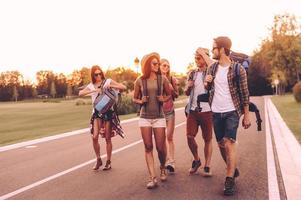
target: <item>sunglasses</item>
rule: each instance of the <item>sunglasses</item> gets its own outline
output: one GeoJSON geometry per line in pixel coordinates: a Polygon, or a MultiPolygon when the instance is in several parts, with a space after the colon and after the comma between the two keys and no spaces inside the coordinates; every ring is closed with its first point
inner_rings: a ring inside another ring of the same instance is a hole
{"type": "Polygon", "coordinates": [[[167,68],[171,67],[167,64],[162,64],[163,67],[169,67],[167,68]]]}
{"type": "Polygon", "coordinates": [[[103,75],[100,73],[95,73],[94,76],[97,77],[103,75]]]}
{"type": "Polygon", "coordinates": [[[158,62],[153,62],[152,65],[155,66],[159,66],[161,64],[158,62]]]}
{"type": "Polygon", "coordinates": [[[197,57],[196,55],[195,60],[200,60],[201,58],[202,57],[197,57]]]}

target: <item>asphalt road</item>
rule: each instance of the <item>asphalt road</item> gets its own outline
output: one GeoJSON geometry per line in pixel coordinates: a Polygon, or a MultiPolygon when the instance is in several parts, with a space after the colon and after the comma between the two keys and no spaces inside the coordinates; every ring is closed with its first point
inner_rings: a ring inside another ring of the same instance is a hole
{"type": "MultiPolygon", "coordinates": [[[[95,172],[91,170],[94,164],[94,154],[89,133],[69,137],[37,144],[32,147],[14,149],[0,153],[0,199],[5,199],[4,195],[12,194],[12,199],[118,199],[223,199],[223,185],[225,177],[225,165],[221,158],[214,138],[214,147],[211,167],[214,176],[206,179],[199,174],[189,175],[188,170],[191,165],[192,157],[186,141],[186,120],[183,110],[177,110],[176,115],[176,127],[174,137],[176,148],[176,174],[168,176],[168,181],[164,183],[159,182],[159,187],[153,190],[146,190],[148,175],[144,155],[144,149],[137,121],[129,122],[123,125],[126,135],[125,140],[117,136],[112,139],[115,152],[112,158],[112,170],[95,172]]],[[[265,131],[264,121],[262,125],[263,131],[259,132],[256,131],[255,115],[251,114],[252,128],[245,130],[239,129],[238,140],[238,150],[239,160],[238,164],[241,174],[237,181],[237,193],[230,199],[268,199],[268,184],[265,131]]],[[[264,119],[264,103],[263,98],[255,98],[251,99],[259,106],[263,121],[264,119]]],[[[203,143],[200,132],[197,137],[201,159],[203,159],[203,143]]],[[[101,139],[101,154],[105,156],[105,141],[101,139]]],[[[159,161],[154,150],[157,174],[159,177],[159,161]]]]}

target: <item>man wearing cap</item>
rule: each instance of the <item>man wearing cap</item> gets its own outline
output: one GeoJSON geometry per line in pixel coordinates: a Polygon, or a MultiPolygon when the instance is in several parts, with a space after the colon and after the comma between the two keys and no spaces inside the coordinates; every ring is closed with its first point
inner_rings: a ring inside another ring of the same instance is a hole
{"type": "Polygon", "coordinates": [[[210,164],[212,155],[212,113],[208,102],[203,102],[197,103],[198,97],[197,96],[208,93],[204,86],[204,81],[206,73],[207,67],[206,63],[200,54],[205,52],[209,57],[209,53],[208,49],[198,48],[195,54],[195,62],[198,68],[191,71],[188,76],[188,82],[186,90],[185,88],[185,93],[189,98],[189,102],[185,109],[187,116],[186,130],[188,145],[190,150],[194,158],[191,168],[189,169],[189,173],[192,174],[196,173],[198,169],[201,165],[201,160],[198,154],[198,146],[195,140],[195,136],[196,136],[198,132],[198,128],[200,125],[202,132],[202,136],[205,144],[204,146],[205,164],[204,162],[203,176],[211,176],[210,164]]]}
{"type": "MultiPolygon", "coordinates": [[[[236,166],[237,157],[236,148],[236,141],[237,129],[239,125],[239,120],[241,115],[245,115],[243,117],[242,124],[245,129],[249,128],[251,124],[249,117],[249,95],[246,72],[241,65],[238,66],[239,74],[239,84],[235,79],[235,63],[229,58],[232,41],[227,37],[218,37],[214,39],[212,51],[213,55],[213,59],[217,59],[217,62],[211,65],[205,79],[205,87],[210,90],[209,102],[213,115],[213,122],[214,130],[221,154],[227,166],[226,177],[224,188],[224,195],[233,195],[235,191],[235,178],[239,177],[239,172],[236,166]]],[[[202,54],[207,62],[211,62],[206,54],[202,53],[202,54]]]]}

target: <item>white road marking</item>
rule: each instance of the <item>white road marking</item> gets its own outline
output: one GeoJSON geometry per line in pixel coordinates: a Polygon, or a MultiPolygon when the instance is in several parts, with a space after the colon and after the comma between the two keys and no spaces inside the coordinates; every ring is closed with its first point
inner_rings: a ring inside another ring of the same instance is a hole
{"type": "Polygon", "coordinates": [[[33,145],[32,146],[28,146],[24,147],[29,149],[30,148],[34,148],[38,147],[33,145]]]}
{"type": "MultiPolygon", "coordinates": [[[[0,196],[0,200],[4,200],[12,197],[16,195],[31,189],[38,186],[42,184],[50,181],[69,173],[86,166],[90,164],[95,162],[95,159],[93,159],[78,165],[66,170],[48,177],[29,185],[21,188],[10,193],[0,196]]],[[[113,151],[112,154],[115,154],[122,151],[134,146],[138,144],[144,142],[141,140],[143,139],[139,140],[130,144],[120,148],[113,151]]],[[[175,128],[177,128],[187,123],[186,122],[186,121],[175,126],[175,128]]],[[[105,158],[106,156],[107,155],[102,155],[101,158],[105,158]]]]}
{"type": "Polygon", "coordinates": [[[267,110],[267,99],[268,101],[267,97],[264,97],[264,103],[265,121],[266,141],[267,164],[268,184],[269,199],[274,200],[280,200],[280,196],[278,183],[276,171],[274,154],[273,151],[272,141],[270,129],[269,118],[267,110]]]}
{"type": "MultiPolygon", "coordinates": [[[[0,152],[2,152],[10,150],[27,146],[29,146],[40,143],[54,140],[72,136],[81,134],[89,132],[89,128],[84,128],[86,129],[81,129],[73,131],[55,135],[38,139],[22,142],[14,144],[1,147],[0,148],[0,152]]],[[[136,117],[135,118],[124,120],[121,121],[121,124],[124,124],[136,121],[140,118],[136,117]]],[[[184,110],[184,107],[179,108],[175,109],[175,111],[184,110]]]]}

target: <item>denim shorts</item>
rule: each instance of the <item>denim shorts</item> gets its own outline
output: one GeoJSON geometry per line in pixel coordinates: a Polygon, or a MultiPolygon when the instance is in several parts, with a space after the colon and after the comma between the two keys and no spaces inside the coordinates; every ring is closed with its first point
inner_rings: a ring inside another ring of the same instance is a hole
{"type": "Polygon", "coordinates": [[[237,129],[239,125],[239,116],[237,112],[238,111],[229,111],[231,112],[219,113],[213,113],[213,120],[214,130],[217,142],[223,142],[221,141],[225,138],[227,138],[233,141],[234,142],[236,141],[237,129]]]}

